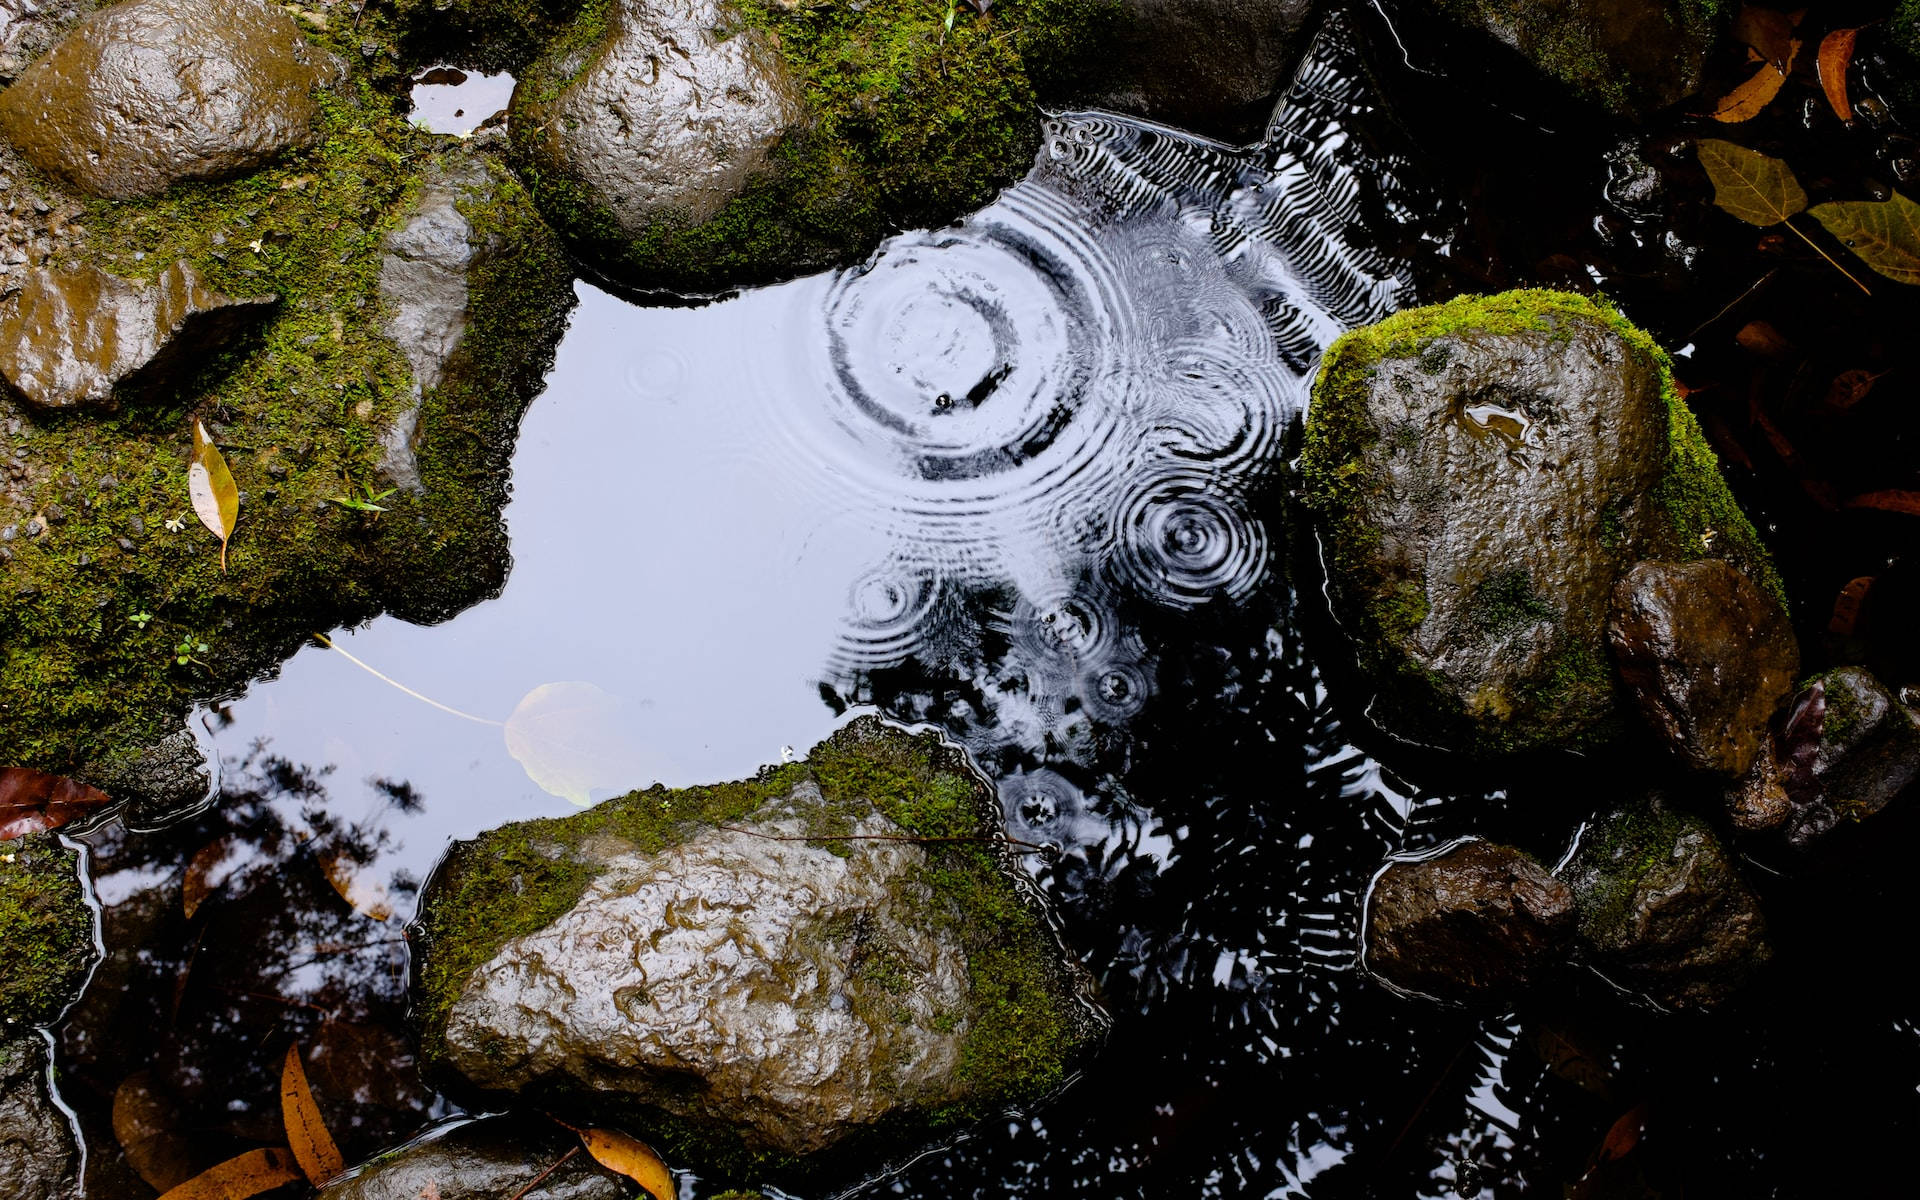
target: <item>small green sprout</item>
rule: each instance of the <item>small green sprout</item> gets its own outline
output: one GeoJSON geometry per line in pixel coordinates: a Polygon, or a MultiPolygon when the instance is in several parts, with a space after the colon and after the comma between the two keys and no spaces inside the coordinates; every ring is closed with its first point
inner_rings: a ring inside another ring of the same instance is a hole
{"type": "Polygon", "coordinates": [[[153,619],[153,614],[142,609],[130,615],[129,620],[138,630],[144,630],[153,619]]]}
{"type": "Polygon", "coordinates": [[[370,485],[362,485],[359,489],[360,495],[355,495],[351,484],[346,494],[333,496],[327,499],[339,506],[356,512],[376,514],[389,511],[378,502],[394,494],[399,489],[391,488],[375,493],[370,485]]]}
{"type": "Polygon", "coordinates": [[[176,664],[182,666],[190,664],[206,667],[206,663],[196,656],[209,652],[209,646],[206,642],[199,640],[192,635],[186,635],[174,651],[176,664]]]}

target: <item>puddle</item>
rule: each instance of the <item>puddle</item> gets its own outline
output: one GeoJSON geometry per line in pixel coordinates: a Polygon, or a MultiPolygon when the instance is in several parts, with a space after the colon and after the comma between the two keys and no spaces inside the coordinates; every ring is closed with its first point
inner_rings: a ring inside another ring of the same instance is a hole
{"type": "Polygon", "coordinates": [[[506,73],[469,72],[452,66],[438,66],[426,70],[414,80],[410,94],[413,107],[412,120],[435,134],[465,135],[508,107],[515,84],[514,76],[506,73]]]}

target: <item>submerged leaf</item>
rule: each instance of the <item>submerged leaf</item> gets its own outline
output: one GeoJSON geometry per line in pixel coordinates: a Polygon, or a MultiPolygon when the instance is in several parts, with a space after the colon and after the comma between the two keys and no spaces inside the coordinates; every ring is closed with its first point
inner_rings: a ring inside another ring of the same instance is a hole
{"type": "Polygon", "coordinates": [[[128,1163],[145,1182],[157,1191],[164,1192],[192,1177],[193,1171],[188,1147],[175,1128],[175,1107],[154,1094],[148,1072],[143,1070],[124,1079],[114,1093],[111,1111],[111,1125],[128,1163]]]}
{"type": "Polygon", "coordinates": [[[238,490],[225,460],[213,443],[202,422],[196,419],[193,428],[193,460],[189,468],[189,493],[195,513],[207,529],[221,540],[221,569],[226,570],[227,547],[237,519],[238,490]]]}
{"type": "Polygon", "coordinates": [[[1786,82],[1801,45],[1797,39],[1788,44],[1784,65],[1773,61],[1763,63],[1755,75],[1727,94],[1709,115],[1714,119],[1727,123],[1743,122],[1757,115],[1776,97],[1786,82]]]}
{"type": "Polygon", "coordinates": [[[1781,223],[1807,208],[1807,196],[1790,169],[1784,162],[1720,139],[1701,139],[1698,144],[1699,159],[1714,186],[1716,205],[1736,217],[1756,226],[1765,227],[1781,223]]]}
{"type": "Polygon", "coordinates": [[[1789,63],[1794,43],[1792,35],[1796,22],[1786,14],[1776,10],[1748,5],[1741,8],[1735,18],[1732,31],[1736,39],[1753,49],[1761,58],[1784,71],[1789,63]]]}
{"type": "Polygon", "coordinates": [[[1920,516],[1920,491],[1896,490],[1883,490],[1854,496],[1845,503],[1848,508],[1866,508],[1920,516]]]}
{"type": "Polygon", "coordinates": [[[1863,576],[1850,580],[1835,599],[1828,627],[1829,632],[1842,637],[1852,637],[1858,628],[1862,607],[1876,579],[1872,576],[1863,576]]]}
{"type": "Polygon", "coordinates": [[[195,853],[189,861],[182,882],[182,902],[185,915],[191,919],[203,903],[227,881],[237,864],[235,840],[230,834],[210,842],[195,853]]]}
{"type": "Polygon", "coordinates": [[[264,1148],[247,1152],[217,1165],[164,1193],[159,1200],[243,1200],[301,1180],[302,1176],[290,1152],[280,1148],[264,1148]]]}
{"type": "Polygon", "coordinates": [[[330,885],[357,913],[377,922],[383,922],[394,916],[391,900],[385,885],[370,877],[366,869],[347,854],[336,850],[320,854],[319,861],[330,885]]]}
{"type": "Polygon", "coordinates": [[[1817,63],[1820,82],[1831,107],[1841,121],[1851,121],[1853,117],[1847,86],[1847,71],[1854,52],[1857,29],[1839,29],[1827,33],[1819,46],[1817,63]]]}
{"type": "Polygon", "coordinates": [[[0,767],[0,841],[10,840],[32,833],[54,829],[112,802],[107,794],[78,781],[28,768],[0,767]]]}
{"type": "Polygon", "coordinates": [[[597,1128],[587,1128],[578,1131],[590,1155],[603,1166],[633,1180],[657,1200],[675,1200],[677,1193],[670,1171],[652,1149],[639,1140],[620,1132],[597,1128]]]}
{"type": "Polygon", "coordinates": [[[504,724],[505,746],[539,788],[584,807],[591,803],[591,792],[597,788],[626,790],[651,781],[638,777],[643,769],[621,718],[625,706],[619,698],[590,683],[571,681],[544,684],[526,694],[504,724]]]}
{"type": "Polygon", "coordinates": [[[1838,202],[1821,204],[1811,210],[1811,215],[1843,242],[1872,269],[1885,277],[1904,284],[1920,284],[1920,205],[1897,192],[1889,200],[1881,202],[1838,202]]]}
{"type": "Polygon", "coordinates": [[[1854,368],[1838,374],[1830,385],[1824,399],[1826,406],[1835,410],[1844,411],[1851,408],[1868,395],[1879,378],[1883,377],[1887,372],[1871,372],[1863,368],[1854,368]]]}
{"type": "Polygon", "coordinates": [[[327,1130],[311,1091],[297,1044],[289,1046],[283,1068],[280,1091],[284,1126],[293,1155],[309,1181],[318,1188],[345,1170],[344,1159],[327,1130]]]}

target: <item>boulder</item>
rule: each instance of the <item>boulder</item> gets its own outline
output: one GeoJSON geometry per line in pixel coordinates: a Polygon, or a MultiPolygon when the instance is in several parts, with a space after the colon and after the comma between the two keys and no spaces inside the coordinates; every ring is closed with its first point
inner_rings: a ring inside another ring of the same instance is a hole
{"type": "Polygon", "coordinates": [[[1556,3],[1537,3],[1530,0],[1433,0],[1434,6],[1455,22],[1484,32],[1514,50],[1574,95],[1627,117],[1641,117],[1682,100],[1700,86],[1706,56],[1731,9],[1683,0],[1560,0],[1556,3]]]}
{"type": "Polygon", "coordinates": [[[560,183],[625,236],[639,236],[661,220],[695,224],[708,220],[769,168],[773,149],[804,119],[804,102],[782,59],[760,31],[744,28],[721,0],[615,0],[600,40],[553,73],[569,79],[550,99],[543,96],[545,76],[530,76],[517,87],[511,118],[539,178],[560,183]]]}
{"type": "Polygon", "coordinates": [[[317,1200],[417,1200],[428,1195],[444,1200],[497,1200],[517,1196],[526,1200],[626,1200],[635,1192],[630,1181],[605,1169],[583,1152],[561,1159],[579,1145],[578,1137],[537,1113],[490,1117],[443,1126],[402,1147],[379,1156],[320,1188],[317,1200]],[[557,1161],[560,1165],[542,1178],[557,1161]]]}
{"type": "Polygon", "coordinates": [[[42,409],[109,408],[117,393],[146,393],[199,368],[203,356],[233,339],[241,330],[263,319],[277,302],[276,295],[230,298],[206,286],[189,262],[181,261],[164,269],[152,283],[130,280],[87,266],[58,271],[42,268],[27,272],[21,291],[0,313],[0,374],[16,395],[42,409]]]}
{"type": "Polygon", "coordinates": [[[1777,600],[1781,589],[1765,550],[1726,488],[1696,423],[1672,388],[1666,354],[1602,301],[1564,293],[1522,290],[1413,310],[1343,336],[1325,356],[1307,416],[1302,465],[1305,499],[1318,527],[1334,614],[1358,644],[1359,663],[1378,693],[1372,714],[1392,733],[1488,756],[1553,747],[1588,749],[1616,737],[1625,727],[1606,635],[1614,586],[1636,561],[1725,558],[1777,600]]]}
{"type": "Polygon", "coordinates": [[[80,1195],[81,1156],[68,1120],[50,1095],[47,1046],[40,1035],[31,1034],[0,1040],[0,1194],[11,1200],[69,1200],[80,1195]]]}
{"type": "Polygon", "coordinates": [[[1736,826],[1746,832],[1782,831],[1790,844],[1806,846],[1842,823],[1858,822],[1877,813],[1920,780],[1920,712],[1904,703],[1862,667],[1843,667],[1818,676],[1793,698],[1768,750],[1728,795],[1736,826]]]}
{"type": "Polygon", "coordinates": [[[1674,1010],[1712,1008],[1734,994],[1772,954],[1758,902],[1712,829],[1701,819],[1669,809],[1656,800],[1617,809],[1588,828],[1565,875],[1574,892],[1581,943],[1594,965],[1619,985],[1674,1010]]]}
{"type": "Polygon", "coordinates": [[[1799,669],[1798,646],[1781,603],[1724,560],[1704,559],[1688,563],[1638,563],[1615,585],[1608,634],[1615,664],[1644,720],[1690,769],[1735,777],[1744,775],[1766,743],[1769,718],[1793,685],[1799,669]]]}
{"type": "Polygon", "coordinates": [[[79,191],[117,200],[155,194],[181,181],[225,178],[246,172],[316,138],[313,122],[319,110],[311,89],[336,79],[343,69],[336,58],[308,44],[287,14],[258,0],[130,0],[95,12],[78,23],[0,95],[0,130],[32,164],[79,191]]]}
{"type": "Polygon", "coordinates": [[[588,1120],[625,1119],[673,1159],[753,1182],[867,1173],[965,1122],[1043,1099],[1101,1032],[1082,972],[1062,950],[1007,855],[994,794],[954,748],[868,719],[854,722],[799,762],[723,787],[634,793],[569,819],[515,824],[453,848],[421,900],[423,1055],[468,1090],[533,1098],[588,1120]]]}
{"type": "Polygon", "coordinates": [[[78,994],[95,959],[94,915],[85,902],[76,857],[52,833],[36,833],[0,843],[0,945],[6,948],[0,959],[0,1032],[53,1022],[78,994]]]}
{"type": "Polygon", "coordinates": [[[1367,903],[1365,963],[1369,972],[1398,989],[1454,1000],[1502,999],[1565,960],[1575,923],[1571,889],[1520,850],[1476,840],[1459,844],[1434,857],[1393,863],[1375,879],[1367,903]]]}
{"type": "Polygon", "coordinates": [[[74,773],[76,777],[127,804],[126,815],[141,826],[150,827],[171,823],[209,803],[214,795],[211,769],[204,752],[189,730],[181,728],[116,760],[93,762],[74,773]]]}

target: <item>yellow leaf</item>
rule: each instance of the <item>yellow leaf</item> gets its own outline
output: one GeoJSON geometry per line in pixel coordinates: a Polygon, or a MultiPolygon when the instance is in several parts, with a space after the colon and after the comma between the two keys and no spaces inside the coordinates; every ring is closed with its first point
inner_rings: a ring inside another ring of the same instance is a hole
{"type": "Polygon", "coordinates": [[[589,1128],[578,1131],[590,1155],[607,1168],[632,1179],[657,1200],[675,1200],[677,1193],[670,1171],[655,1153],[645,1143],[623,1133],[599,1128],[589,1128]]]}
{"type": "Polygon", "coordinates": [[[250,1151],[213,1167],[164,1193],[159,1200],[244,1200],[270,1190],[300,1181],[302,1177],[290,1153],[282,1148],[267,1148],[250,1151]]]}
{"type": "Polygon", "coordinates": [[[1889,200],[1878,202],[1853,201],[1828,203],[1813,207],[1810,214],[1873,269],[1889,279],[1908,285],[1920,284],[1920,205],[1897,192],[1889,200]]]}
{"type": "Polygon", "coordinates": [[[1709,115],[1716,120],[1728,123],[1742,122],[1754,117],[1777,96],[1787,79],[1801,45],[1801,41],[1793,40],[1789,45],[1785,67],[1779,66],[1772,62],[1764,63],[1755,75],[1726,95],[1709,115]]]}
{"type": "Polygon", "coordinates": [[[597,788],[626,790],[652,782],[639,776],[644,767],[621,718],[624,707],[619,698],[590,683],[572,681],[543,684],[526,694],[504,724],[505,746],[539,788],[583,807],[591,803],[591,792],[597,788]]]}
{"type": "Polygon", "coordinates": [[[310,1089],[296,1043],[289,1047],[283,1069],[280,1092],[285,1130],[294,1156],[309,1182],[318,1188],[345,1170],[344,1160],[326,1128],[310,1089]]]}
{"type": "Polygon", "coordinates": [[[205,527],[221,539],[221,567],[225,571],[227,546],[237,521],[238,490],[224,459],[208,434],[203,423],[196,418],[193,429],[193,460],[189,469],[189,491],[194,511],[205,527]]]}
{"type": "Polygon", "coordinates": [[[1739,219],[1760,227],[1768,227],[1782,222],[1806,208],[1807,197],[1791,170],[1784,162],[1720,139],[1701,139],[1698,144],[1698,158],[1714,186],[1716,205],[1739,219]]]}

